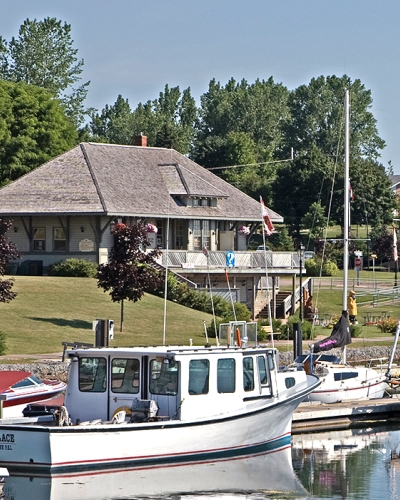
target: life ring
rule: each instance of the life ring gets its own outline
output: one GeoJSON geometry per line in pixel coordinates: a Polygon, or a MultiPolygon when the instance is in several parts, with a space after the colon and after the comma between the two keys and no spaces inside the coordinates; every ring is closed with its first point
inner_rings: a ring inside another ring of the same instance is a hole
{"type": "Polygon", "coordinates": [[[130,416],[132,415],[132,411],[130,407],[128,406],[122,406],[118,408],[114,411],[111,421],[119,411],[125,411],[127,416],[128,415],[130,416]]]}

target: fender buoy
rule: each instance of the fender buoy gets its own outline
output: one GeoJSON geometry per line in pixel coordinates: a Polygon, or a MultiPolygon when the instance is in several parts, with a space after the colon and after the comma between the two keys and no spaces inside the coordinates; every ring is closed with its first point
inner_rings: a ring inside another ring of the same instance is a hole
{"type": "Polygon", "coordinates": [[[241,347],[241,337],[239,328],[236,328],[237,342],[239,347],[241,347]]]}

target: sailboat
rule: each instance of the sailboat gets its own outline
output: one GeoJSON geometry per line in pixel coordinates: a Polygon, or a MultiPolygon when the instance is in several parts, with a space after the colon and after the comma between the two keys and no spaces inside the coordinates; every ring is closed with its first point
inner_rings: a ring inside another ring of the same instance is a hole
{"type": "Polygon", "coordinates": [[[329,404],[346,401],[352,401],[360,399],[371,399],[382,398],[387,388],[387,377],[382,366],[378,370],[368,366],[349,366],[346,362],[346,346],[351,343],[351,338],[347,307],[348,282],[350,213],[349,206],[350,200],[348,185],[350,187],[349,168],[349,92],[346,89],[345,100],[345,145],[344,234],[344,249],[343,264],[344,274],[342,312],[340,319],[334,326],[332,333],[329,337],[310,345],[310,353],[296,357],[293,365],[297,369],[302,366],[307,372],[316,374],[321,379],[321,384],[304,401],[316,401],[329,404]],[[338,347],[342,348],[341,358],[324,353],[338,347]]]}

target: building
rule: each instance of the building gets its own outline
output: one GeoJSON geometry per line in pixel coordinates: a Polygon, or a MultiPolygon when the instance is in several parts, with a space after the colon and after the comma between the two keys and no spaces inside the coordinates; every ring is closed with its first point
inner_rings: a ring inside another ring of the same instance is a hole
{"type": "MultiPolygon", "coordinates": [[[[155,227],[155,232],[148,234],[153,246],[164,250],[159,263],[177,273],[190,284],[199,288],[212,287],[225,290],[228,286],[225,269],[229,269],[230,286],[236,295],[235,299],[246,303],[254,313],[256,299],[267,266],[274,289],[278,288],[277,277],[283,274],[295,277],[299,266],[297,255],[291,252],[269,253],[247,251],[249,238],[261,225],[261,208],[259,203],[231,185],[176,151],[170,149],[146,147],[146,136],[139,136],[135,146],[83,143],[43,165],[0,190],[1,202],[0,217],[12,219],[13,225],[10,236],[22,255],[18,273],[27,274],[42,274],[53,263],[70,258],[83,258],[99,264],[106,262],[113,243],[111,229],[116,222],[133,224],[140,220],[155,227]]],[[[271,222],[283,222],[282,216],[267,208],[271,222]]]]}

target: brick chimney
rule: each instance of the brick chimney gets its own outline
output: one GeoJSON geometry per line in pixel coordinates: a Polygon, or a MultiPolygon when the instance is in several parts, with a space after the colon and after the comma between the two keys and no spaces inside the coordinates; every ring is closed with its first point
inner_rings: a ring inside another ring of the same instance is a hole
{"type": "Polygon", "coordinates": [[[141,133],[140,135],[136,136],[135,135],[134,144],[136,146],[140,146],[147,147],[147,136],[145,136],[141,133]]]}

